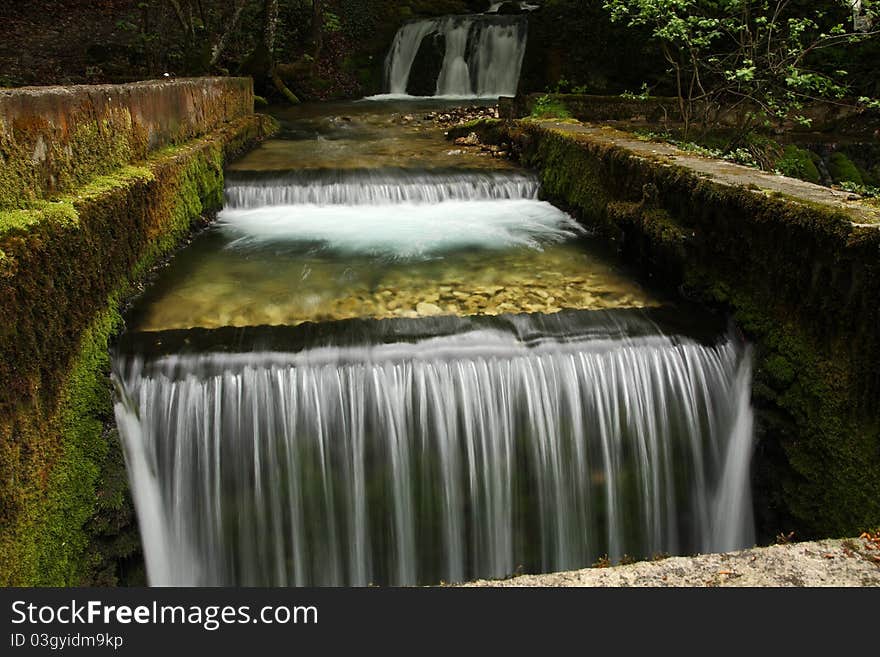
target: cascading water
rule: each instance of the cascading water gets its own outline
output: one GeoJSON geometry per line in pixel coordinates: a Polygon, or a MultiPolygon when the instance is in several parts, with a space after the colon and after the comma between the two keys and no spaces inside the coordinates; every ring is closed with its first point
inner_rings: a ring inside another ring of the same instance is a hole
{"type": "Polygon", "coordinates": [[[239,247],[282,242],[318,245],[342,253],[365,253],[393,258],[419,258],[463,248],[501,249],[519,245],[539,248],[542,244],[561,242],[585,232],[569,215],[546,202],[537,200],[539,186],[536,177],[520,172],[438,171],[415,171],[401,169],[368,171],[359,170],[266,176],[260,175],[232,177],[227,191],[227,207],[219,214],[218,224],[232,238],[231,247],[239,247]]]}
{"type": "MultiPolygon", "coordinates": [[[[695,338],[697,321],[665,316],[659,302],[585,242],[585,232],[571,216],[539,198],[536,177],[518,170],[488,170],[480,155],[458,154],[460,168],[400,168],[395,158],[367,171],[372,150],[351,169],[337,159],[340,149],[364,148],[366,140],[347,133],[327,146],[328,159],[291,172],[292,163],[277,156],[300,141],[267,149],[268,162],[286,167],[272,172],[258,166],[228,175],[225,206],[216,223],[167,269],[177,273],[156,283],[113,358],[117,417],[137,510],[150,583],[161,585],[310,585],[427,584],[587,566],[606,553],[611,559],[739,548],[753,543],[749,480],[752,431],[750,350],[716,328],[695,338]]],[[[493,78],[492,65],[481,55],[468,61],[493,78]]],[[[409,127],[404,145],[424,144],[422,133],[409,127]]],[[[472,85],[484,79],[470,68],[472,85]]]]}
{"type": "Polygon", "coordinates": [[[749,353],[728,339],[711,346],[662,335],[647,321],[631,314],[574,313],[565,320],[520,316],[494,326],[467,327],[436,337],[408,337],[393,329],[376,343],[316,346],[297,352],[278,351],[116,358],[122,394],[116,410],[125,441],[152,584],[203,585],[346,585],[431,583],[510,575],[517,569],[551,571],[588,565],[603,553],[613,558],[738,548],[753,542],[748,480],[751,438],[749,353]]]}
{"type": "Polygon", "coordinates": [[[322,172],[318,175],[295,172],[286,174],[242,176],[233,174],[226,179],[226,207],[236,209],[299,205],[384,205],[398,203],[438,203],[448,201],[468,201],[538,199],[539,184],[536,175],[519,172],[485,172],[437,171],[429,172],[399,169],[395,170],[365,170],[322,172]]]}
{"type": "Polygon", "coordinates": [[[439,97],[484,97],[515,96],[526,46],[527,30],[527,19],[519,16],[499,16],[484,14],[468,16],[454,16],[410,22],[399,29],[386,60],[386,97],[407,96],[412,68],[424,39],[431,37],[442,38],[445,48],[442,66],[437,82],[435,95],[439,97]]]}

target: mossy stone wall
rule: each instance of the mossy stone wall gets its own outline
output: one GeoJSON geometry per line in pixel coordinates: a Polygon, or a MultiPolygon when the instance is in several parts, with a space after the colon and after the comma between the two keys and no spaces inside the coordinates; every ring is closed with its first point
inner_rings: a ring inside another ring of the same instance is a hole
{"type": "MultiPolygon", "coordinates": [[[[635,96],[581,94],[570,93],[520,93],[514,98],[499,98],[499,115],[505,119],[517,119],[530,116],[537,105],[547,99],[562,106],[572,118],[585,122],[618,121],[645,121],[662,126],[667,122],[676,123],[681,121],[681,113],[678,99],[674,97],[654,96],[641,97],[635,96]]],[[[802,134],[814,137],[819,132],[862,139],[873,143],[880,134],[880,111],[863,109],[854,103],[826,103],[817,101],[804,108],[802,114],[810,120],[809,132],[802,134]]],[[[741,125],[744,112],[752,112],[755,108],[743,106],[734,110],[712,111],[713,121],[720,127],[732,128],[741,125]]],[[[793,121],[785,121],[781,127],[790,135],[796,135],[804,129],[793,121]]],[[[698,104],[695,115],[701,117],[704,113],[703,107],[698,104]]]]}
{"type": "MultiPolygon", "coordinates": [[[[173,249],[198,218],[221,206],[224,161],[278,127],[270,118],[248,113],[202,130],[203,136],[143,154],[147,157],[119,165],[63,192],[24,202],[12,209],[0,209],[0,491],[0,585],[54,585],[111,584],[139,577],[118,567],[139,550],[121,454],[112,421],[108,343],[121,324],[119,307],[153,263],[173,249]]],[[[250,102],[250,86],[244,86],[241,107],[250,102]]]]}
{"type": "Polygon", "coordinates": [[[149,152],[207,134],[228,122],[253,113],[253,86],[251,78],[198,78],[169,81],[150,81],[120,85],[42,87],[0,90],[0,209],[18,207],[24,203],[75,189],[95,176],[111,172],[119,167],[145,158],[149,152]]]}
{"type": "Polygon", "coordinates": [[[573,210],[586,224],[619,244],[623,252],[684,293],[729,309],[738,325],[757,346],[754,400],[760,418],[756,480],[763,508],[757,510],[764,526],[797,529],[799,537],[850,535],[880,525],[880,419],[877,404],[880,388],[880,226],[855,224],[845,208],[818,204],[715,181],[686,168],[636,154],[608,139],[587,135],[575,135],[530,122],[481,127],[486,137],[515,142],[522,162],[539,170],[545,197],[573,210]]]}

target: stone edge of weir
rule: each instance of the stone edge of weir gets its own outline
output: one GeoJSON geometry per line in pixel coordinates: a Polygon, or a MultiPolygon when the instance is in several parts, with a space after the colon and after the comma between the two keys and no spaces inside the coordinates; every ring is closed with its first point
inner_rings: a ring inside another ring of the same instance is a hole
{"type": "Polygon", "coordinates": [[[139,541],[112,413],[108,345],[122,326],[121,310],[147,279],[151,268],[172,252],[204,219],[222,207],[224,164],[278,129],[277,121],[253,112],[253,87],[250,78],[207,78],[114,85],[34,88],[0,91],[0,306],[4,315],[0,340],[0,585],[107,585],[143,582],[136,559],[139,541]]]}
{"type": "Polygon", "coordinates": [[[664,557],[654,560],[621,565],[598,567],[539,575],[523,575],[504,580],[481,580],[469,583],[464,587],[793,587],[880,587],[880,567],[876,561],[876,550],[869,539],[836,539],[776,545],[725,553],[678,557],[664,557]]]}
{"type": "Polygon", "coordinates": [[[616,246],[623,256],[669,288],[731,316],[738,330],[755,345],[755,374],[752,398],[758,422],[753,476],[758,526],[790,528],[800,540],[854,535],[880,527],[880,480],[871,475],[880,469],[880,423],[875,405],[880,393],[880,257],[880,209],[852,195],[726,162],[689,154],[669,145],[645,141],[601,122],[515,120],[502,101],[502,120],[480,120],[448,131],[450,140],[476,131],[483,144],[511,144],[513,156],[540,176],[542,197],[572,212],[587,229],[616,246]]]}

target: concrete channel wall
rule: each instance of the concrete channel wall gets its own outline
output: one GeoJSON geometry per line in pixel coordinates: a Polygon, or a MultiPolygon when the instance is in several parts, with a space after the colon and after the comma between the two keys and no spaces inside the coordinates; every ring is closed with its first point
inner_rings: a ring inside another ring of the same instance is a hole
{"type": "Polygon", "coordinates": [[[45,585],[110,584],[139,581],[139,544],[122,458],[113,423],[108,344],[121,325],[120,309],[149,271],[189,233],[197,221],[222,206],[224,163],[276,129],[275,120],[253,113],[252,80],[245,78],[205,78],[105,86],[56,87],[0,90],[0,585],[45,585]]]}
{"type": "Polygon", "coordinates": [[[253,87],[251,78],[199,78],[168,81],[150,81],[119,85],[41,87],[0,90],[0,207],[15,207],[24,201],[44,198],[52,194],[71,190],[94,176],[146,157],[149,152],[207,134],[222,125],[253,113],[253,87]]]}

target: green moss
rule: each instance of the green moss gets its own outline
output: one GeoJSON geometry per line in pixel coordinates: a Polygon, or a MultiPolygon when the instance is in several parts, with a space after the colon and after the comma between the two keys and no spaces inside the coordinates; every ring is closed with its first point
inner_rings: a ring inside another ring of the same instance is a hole
{"type": "Polygon", "coordinates": [[[450,128],[445,135],[449,141],[475,133],[479,136],[482,143],[496,143],[499,139],[499,130],[503,127],[503,122],[498,119],[483,118],[472,120],[450,128]]]}
{"type": "Polygon", "coordinates": [[[548,94],[538,97],[535,101],[530,114],[531,118],[546,119],[552,118],[563,119],[568,119],[572,117],[571,113],[565,103],[548,94]]]}
{"type": "Polygon", "coordinates": [[[831,155],[829,162],[829,172],[834,183],[850,182],[860,185],[863,185],[863,179],[856,165],[842,152],[836,152],[831,155]]]}
{"type": "Polygon", "coordinates": [[[796,178],[817,184],[821,182],[821,176],[810,152],[793,145],[788,145],[784,150],[783,157],[776,162],[776,169],[784,175],[796,178]]]}
{"type": "Polygon", "coordinates": [[[74,207],[68,202],[54,202],[38,201],[30,204],[28,209],[0,210],[0,236],[16,232],[25,233],[39,223],[50,222],[58,225],[75,226],[79,220],[74,207]]]}
{"type": "Polygon", "coordinates": [[[0,170],[0,208],[24,207],[30,202],[44,198],[47,184],[50,180],[53,189],[65,191],[87,183],[95,176],[108,173],[146,154],[146,137],[133,126],[128,110],[116,110],[97,120],[88,115],[84,121],[72,120],[71,133],[64,141],[47,138],[53,132],[46,120],[41,118],[21,119],[9,125],[0,123],[0,160],[4,165],[0,170]],[[51,163],[51,173],[47,163],[51,163]]]}
{"type": "Polygon", "coordinates": [[[880,442],[880,424],[862,407],[853,391],[859,375],[848,365],[850,358],[844,345],[836,342],[827,347],[810,335],[807,328],[770,312],[771,304],[762,296],[738,291],[728,298],[738,324],[758,345],[755,387],[762,387],[764,394],[758,413],[770,412],[778,425],[770,435],[783,447],[790,469],[777,469],[774,475],[788,512],[799,520],[801,536],[834,537],[857,534],[876,523],[880,515],[880,484],[872,474],[878,467],[877,447],[880,442]],[[780,412],[788,419],[779,425],[780,412]]]}

